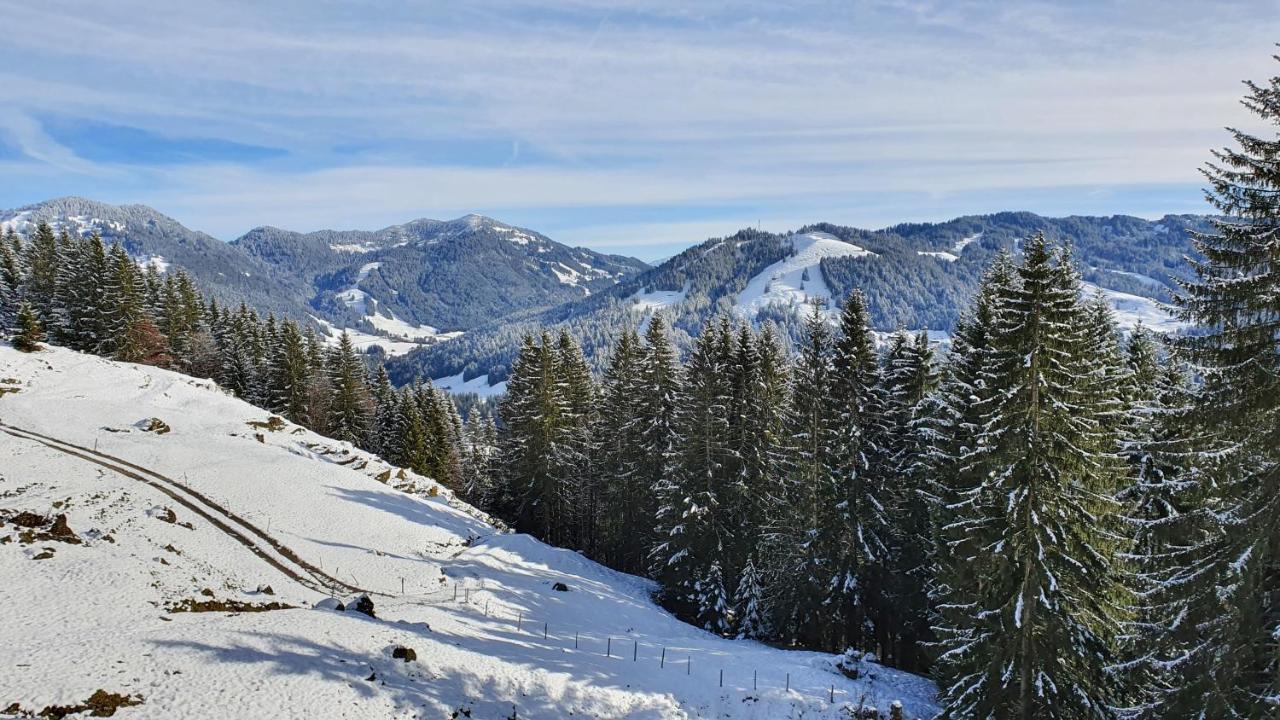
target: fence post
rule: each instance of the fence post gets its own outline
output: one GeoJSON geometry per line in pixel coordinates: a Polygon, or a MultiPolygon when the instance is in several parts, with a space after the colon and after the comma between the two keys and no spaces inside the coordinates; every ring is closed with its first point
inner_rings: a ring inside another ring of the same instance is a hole
{"type": "Polygon", "coordinates": [[[453,601],[456,603],[458,598],[458,586],[455,582],[454,587],[453,601]]]}
{"type": "Polygon", "coordinates": [[[402,576],[400,579],[401,585],[401,594],[404,595],[405,593],[405,580],[402,576]]]}
{"type": "Polygon", "coordinates": [[[633,662],[637,662],[638,652],[638,640],[633,642],[633,662]]]}
{"type": "Polygon", "coordinates": [[[579,648],[579,632],[575,630],[574,648],[577,649],[579,648]]]}
{"type": "Polygon", "coordinates": [[[789,678],[789,673],[787,673],[786,676],[786,691],[790,692],[789,691],[790,689],[789,678]]]}
{"type": "Polygon", "coordinates": [[[719,674],[719,687],[723,688],[723,669],[720,669],[719,674]]]}
{"type": "Polygon", "coordinates": [[[517,629],[518,633],[521,629],[522,623],[522,612],[518,612],[517,623],[517,629]]]}
{"type": "Polygon", "coordinates": [[[691,675],[691,656],[687,656],[687,675],[691,675]]]}
{"type": "Polygon", "coordinates": [[[663,647],[660,662],[660,668],[664,668],[665,666],[665,647],[663,647]]]}
{"type": "Polygon", "coordinates": [[[609,637],[607,641],[607,654],[606,652],[607,657],[611,657],[611,637],[609,637]]]}
{"type": "Polygon", "coordinates": [[[488,617],[489,604],[489,600],[486,600],[484,612],[485,617],[488,617]]]}
{"type": "Polygon", "coordinates": [[[833,704],[834,702],[834,685],[831,685],[830,689],[829,702],[829,703],[833,704]]]}
{"type": "Polygon", "coordinates": [[[753,691],[758,689],[757,676],[757,670],[753,669],[753,691]]]}
{"type": "Polygon", "coordinates": [[[548,635],[548,623],[544,621],[544,640],[547,639],[548,635]]]}

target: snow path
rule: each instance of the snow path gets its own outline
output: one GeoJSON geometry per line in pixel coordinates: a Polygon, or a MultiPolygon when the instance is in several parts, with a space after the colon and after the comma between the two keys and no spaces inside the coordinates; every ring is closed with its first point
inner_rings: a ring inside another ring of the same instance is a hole
{"type": "Polygon", "coordinates": [[[267,563],[306,588],[319,592],[338,590],[348,593],[367,593],[367,591],[327,575],[323,571],[304,561],[288,548],[246,520],[228,511],[201,494],[168,477],[121,459],[35,432],[0,423],[0,431],[17,438],[35,442],[65,454],[111,470],[125,477],[148,484],[203,518],[221,532],[243,545],[267,563]],[[267,548],[231,525],[238,525],[267,544],[267,548]],[[148,474],[152,479],[143,476],[138,472],[148,474]]]}

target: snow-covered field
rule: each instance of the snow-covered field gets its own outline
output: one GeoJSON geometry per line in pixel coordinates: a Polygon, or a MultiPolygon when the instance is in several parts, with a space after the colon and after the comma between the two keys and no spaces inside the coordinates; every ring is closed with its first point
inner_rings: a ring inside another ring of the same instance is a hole
{"type": "Polygon", "coordinates": [[[1082,283],[1082,288],[1086,298],[1099,291],[1113,308],[1117,324],[1124,330],[1131,330],[1140,322],[1144,327],[1157,332],[1175,332],[1185,329],[1186,325],[1171,314],[1167,308],[1157,301],[1149,298],[1104,288],[1091,283],[1082,283]]]}
{"type": "Polygon", "coordinates": [[[640,717],[645,718],[845,718],[851,705],[905,703],[906,718],[931,715],[934,687],[921,678],[874,666],[856,682],[832,670],[832,656],[774,649],[752,642],[723,640],[677,621],[649,600],[650,584],[523,536],[503,533],[434,483],[287,423],[254,427],[268,415],[223,393],[210,382],[56,349],[29,355],[0,347],[0,573],[0,709],[15,703],[27,711],[83,702],[99,689],[142,699],[115,714],[124,718],[446,718],[461,708],[474,718],[640,717]],[[358,587],[371,592],[377,617],[313,607],[335,586],[347,597],[358,587]],[[258,612],[177,612],[173,606],[186,601],[276,602],[296,607],[258,612]],[[49,529],[16,526],[21,511],[52,517],[63,512],[79,543],[64,542],[49,529]],[[142,429],[153,416],[172,428],[163,434],[142,429]],[[416,660],[392,659],[396,645],[414,649],[416,660]]]}
{"type": "Polygon", "coordinates": [[[469,380],[464,380],[464,373],[459,373],[455,375],[436,379],[432,381],[435,386],[452,393],[474,393],[483,397],[490,397],[505,394],[507,385],[505,381],[490,385],[489,375],[478,376],[469,380]]]}
{"type": "Polygon", "coordinates": [[[834,307],[831,290],[826,283],[820,267],[821,259],[829,257],[874,257],[875,253],[822,232],[811,232],[791,237],[794,252],[788,257],[767,267],[750,280],[735,302],[734,311],[744,318],[754,319],[762,309],[775,305],[792,308],[804,312],[806,304],[814,300],[826,301],[829,310],[834,307]]]}

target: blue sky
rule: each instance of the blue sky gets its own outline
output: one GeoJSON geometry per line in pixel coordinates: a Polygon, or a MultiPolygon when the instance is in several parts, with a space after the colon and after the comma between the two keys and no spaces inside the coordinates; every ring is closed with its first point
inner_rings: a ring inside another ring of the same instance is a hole
{"type": "Polygon", "coordinates": [[[626,4],[604,0],[358,3],[330,0],[194,3],[0,0],[6,31],[0,50],[0,208],[72,193],[116,203],[144,203],[225,240],[263,223],[294,229],[375,228],[419,217],[452,218],[474,211],[536,229],[564,242],[653,259],[750,224],[778,231],[821,220],[868,227],[1010,209],[1053,214],[1203,212],[1197,169],[1226,138],[1221,127],[1254,122],[1238,105],[1243,78],[1264,79],[1280,70],[1270,56],[1280,35],[1280,1],[1200,2],[792,2],[649,0],[626,4]]]}

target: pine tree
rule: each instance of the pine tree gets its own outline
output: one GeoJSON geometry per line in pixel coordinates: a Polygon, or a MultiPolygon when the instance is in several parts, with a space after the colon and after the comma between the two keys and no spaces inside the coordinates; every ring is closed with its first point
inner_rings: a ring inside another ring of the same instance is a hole
{"type": "Polygon", "coordinates": [[[10,228],[4,236],[0,238],[0,332],[4,332],[15,325],[19,305],[22,297],[24,272],[21,260],[23,255],[21,245],[14,230],[10,228]]]}
{"type": "Polygon", "coordinates": [[[792,394],[785,425],[786,443],[789,448],[786,533],[791,537],[784,546],[791,556],[786,561],[793,580],[778,603],[788,609],[793,621],[781,629],[787,636],[811,647],[830,647],[837,644],[847,618],[845,605],[829,606],[829,597],[837,586],[843,591],[843,582],[836,579],[836,558],[846,532],[837,519],[841,497],[835,457],[839,435],[839,414],[832,391],[832,333],[821,307],[815,304],[805,322],[803,342],[793,368],[792,394]]]}
{"type": "Polygon", "coordinates": [[[1190,432],[1202,444],[1204,466],[1180,479],[1186,488],[1177,493],[1177,504],[1186,507],[1179,529],[1187,546],[1166,559],[1164,572],[1156,574],[1169,608],[1179,614],[1167,622],[1175,641],[1170,655],[1162,659],[1178,673],[1172,689],[1161,698],[1156,713],[1164,717],[1260,718],[1273,716],[1280,704],[1280,605],[1275,588],[1280,588],[1280,274],[1276,273],[1280,241],[1280,102],[1280,74],[1263,84],[1249,83],[1243,105],[1272,129],[1265,138],[1230,129],[1237,147],[1217,151],[1204,172],[1211,186],[1206,198],[1224,217],[1213,220],[1213,231],[1193,237],[1204,260],[1194,262],[1197,280],[1185,283],[1175,300],[1184,319],[1197,325],[1199,331],[1179,340],[1178,347],[1203,379],[1190,432]],[[1195,628],[1194,634],[1177,636],[1179,628],[1195,628]]]}
{"type": "Polygon", "coordinates": [[[329,416],[329,434],[336,439],[346,441],[358,446],[364,442],[368,433],[372,407],[365,381],[365,370],[349,335],[344,331],[331,354],[329,364],[332,393],[329,416]]]}
{"type": "Polygon", "coordinates": [[[38,319],[30,304],[23,302],[19,307],[17,319],[17,331],[13,339],[13,347],[22,352],[35,352],[41,348],[40,344],[44,339],[44,335],[38,319]]]}
{"type": "Polygon", "coordinates": [[[972,537],[957,548],[969,554],[956,560],[969,564],[969,586],[956,592],[963,603],[943,602],[938,630],[943,650],[936,669],[942,681],[943,717],[1111,718],[1117,694],[1105,667],[1114,657],[1111,642],[1118,630],[1117,601],[1123,597],[1116,554],[1124,538],[1114,497],[1122,469],[1114,452],[1119,440],[1106,426],[1115,402],[1094,389],[1095,369],[1105,362],[1084,323],[1088,316],[1079,298],[1079,278],[1062,255],[1052,252],[1041,235],[1027,241],[1016,284],[1004,287],[995,301],[1003,307],[992,340],[993,352],[979,378],[995,391],[984,404],[975,450],[959,460],[963,470],[983,479],[951,529],[972,537]]]}
{"type": "Polygon", "coordinates": [[[893,338],[884,373],[886,428],[882,477],[893,479],[884,487],[889,523],[885,601],[889,610],[882,615],[884,660],[904,669],[919,670],[927,665],[923,646],[932,640],[928,591],[934,582],[930,543],[932,534],[931,501],[927,478],[917,472],[917,460],[926,452],[928,440],[921,432],[919,422],[926,410],[926,401],[935,384],[932,359],[927,333],[922,332],[911,338],[900,332],[893,338]]]}
{"type": "Polygon", "coordinates": [[[643,550],[645,556],[635,558],[638,567],[650,560],[654,548],[661,541],[652,522],[658,511],[659,486],[664,482],[669,464],[675,451],[675,434],[676,412],[682,391],[681,368],[667,335],[665,320],[661,313],[654,313],[644,333],[644,347],[639,353],[637,415],[640,424],[632,431],[636,448],[636,484],[645,488],[646,501],[638,514],[640,523],[647,517],[650,527],[637,529],[636,545],[643,550]]]}
{"type": "Polygon", "coordinates": [[[770,621],[771,612],[765,597],[763,579],[755,564],[754,554],[746,560],[734,598],[736,633],[737,638],[764,640],[773,636],[770,621]]]}
{"type": "Polygon", "coordinates": [[[728,423],[725,410],[730,388],[721,361],[724,338],[713,320],[698,337],[686,366],[684,391],[677,404],[675,420],[675,446],[668,472],[657,487],[656,533],[658,541],[652,554],[653,573],[663,584],[663,600],[678,614],[692,618],[704,628],[726,632],[731,622],[725,611],[728,603],[723,601],[724,581],[718,561],[734,533],[721,504],[726,491],[723,473],[727,455],[728,423]]]}
{"type": "Polygon", "coordinates": [[[25,295],[43,326],[55,321],[57,284],[59,261],[59,249],[57,237],[52,229],[47,223],[42,221],[37,226],[35,231],[25,246],[25,263],[27,270],[26,288],[25,295]]]}
{"type": "Polygon", "coordinates": [[[886,571],[891,545],[887,485],[896,478],[891,451],[884,447],[887,431],[886,400],[865,298],[856,290],[840,309],[839,334],[832,346],[830,401],[835,422],[830,461],[834,493],[827,498],[835,513],[826,529],[831,567],[827,582],[825,604],[833,610],[839,622],[831,649],[838,650],[841,646],[868,649],[873,636],[886,650],[890,649],[894,611],[889,605],[886,571]]]}
{"type": "Polygon", "coordinates": [[[631,329],[620,334],[604,377],[597,433],[600,458],[597,471],[601,526],[600,531],[603,549],[599,556],[610,566],[625,572],[636,573],[645,569],[654,512],[651,489],[640,471],[644,459],[636,434],[645,423],[641,411],[642,389],[640,379],[642,351],[638,335],[631,329]]]}

